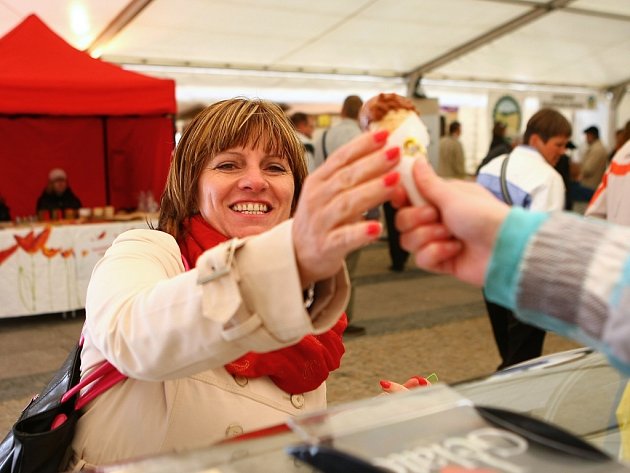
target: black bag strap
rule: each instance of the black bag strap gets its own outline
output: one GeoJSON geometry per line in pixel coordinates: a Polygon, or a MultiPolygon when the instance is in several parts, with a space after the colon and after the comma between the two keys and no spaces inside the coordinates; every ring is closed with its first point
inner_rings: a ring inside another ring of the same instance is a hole
{"type": "Polygon", "coordinates": [[[512,206],[513,202],[509,193],[509,190],[507,185],[506,174],[507,169],[508,161],[510,157],[511,153],[506,156],[501,166],[500,177],[500,181],[501,191],[503,199],[508,205],[512,206]]]}
{"type": "Polygon", "coordinates": [[[323,134],[322,137],[322,142],[323,158],[325,161],[328,156],[328,153],[326,145],[326,136],[328,132],[329,129],[326,129],[323,134]]]}

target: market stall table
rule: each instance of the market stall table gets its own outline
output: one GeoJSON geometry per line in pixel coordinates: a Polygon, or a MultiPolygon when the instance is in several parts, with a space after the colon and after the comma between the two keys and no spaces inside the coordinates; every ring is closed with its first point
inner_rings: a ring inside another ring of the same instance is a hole
{"type": "Polygon", "coordinates": [[[87,287],[93,267],[118,235],[130,229],[148,227],[146,218],[132,220],[85,223],[36,223],[26,226],[9,227],[0,230],[0,318],[24,316],[46,313],[68,312],[84,308],[87,287]]]}

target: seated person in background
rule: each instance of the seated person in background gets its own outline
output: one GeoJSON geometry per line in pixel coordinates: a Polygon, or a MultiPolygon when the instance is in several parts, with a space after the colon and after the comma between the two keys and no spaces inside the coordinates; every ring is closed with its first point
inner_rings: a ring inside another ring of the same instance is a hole
{"type": "MultiPolygon", "coordinates": [[[[438,177],[427,163],[419,162],[414,169],[414,178],[419,191],[428,203],[422,206],[399,208],[396,223],[401,234],[401,245],[413,254],[417,265],[425,270],[452,275],[463,281],[484,287],[488,298],[496,303],[509,308],[523,321],[574,339],[582,343],[602,350],[616,367],[626,374],[630,374],[630,278],[630,229],[622,226],[604,224],[569,213],[557,212],[553,213],[535,212],[505,205],[480,186],[469,183],[446,181],[438,177]]],[[[395,200],[400,206],[405,201],[404,192],[401,188],[395,200]]]]}
{"type": "Polygon", "coordinates": [[[73,192],[69,186],[67,176],[63,169],[55,168],[50,171],[48,183],[45,189],[40,196],[37,201],[36,209],[38,214],[42,211],[48,211],[52,215],[55,210],[60,210],[62,214],[68,209],[78,210],[82,205],[80,200],[73,192]]]}
{"type": "Polygon", "coordinates": [[[11,221],[10,210],[8,206],[5,201],[4,197],[0,194],[0,221],[11,221]]]}
{"type": "Polygon", "coordinates": [[[215,103],[196,116],[185,130],[174,154],[161,203],[158,230],[131,230],[119,236],[94,269],[88,288],[81,369],[83,377],[106,359],[128,378],[87,404],[74,437],[71,467],[97,465],[127,458],[200,447],[243,433],[286,421],[287,417],[326,407],[326,377],[339,366],[344,349],[341,337],[347,323],[343,310],[350,292],[343,260],[347,254],[379,238],[381,223],[361,220],[362,212],[391,198],[400,179],[395,167],[399,148],[383,149],[388,132],[364,133],[337,150],[308,179],[302,144],[281,108],[267,101],[235,99],[215,103]]]}

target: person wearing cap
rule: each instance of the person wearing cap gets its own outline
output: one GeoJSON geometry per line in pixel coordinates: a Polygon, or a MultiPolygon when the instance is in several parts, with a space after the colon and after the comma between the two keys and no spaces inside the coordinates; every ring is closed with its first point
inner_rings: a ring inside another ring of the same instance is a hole
{"type": "Polygon", "coordinates": [[[59,168],[55,168],[50,171],[47,186],[39,197],[37,201],[36,209],[38,213],[43,212],[49,212],[50,216],[54,217],[55,212],[59,210],[63,216],[67,208],[68,209],[78,210],[82,205],[80,199],[76,196],[69,186],[67,176],[64,170],[59,168]]]}
{"type": "Polygon", "coordinates": [[[608,153],[606,149],[599,139],[599,129],[595,126],[590,126],[584,130],[588,146],[582,162],[579,179],[579,186],[577,190],[576,200],[589,201],[592,197],[596,188],[599,186],[607,166],[608,158],[608,153]]]}

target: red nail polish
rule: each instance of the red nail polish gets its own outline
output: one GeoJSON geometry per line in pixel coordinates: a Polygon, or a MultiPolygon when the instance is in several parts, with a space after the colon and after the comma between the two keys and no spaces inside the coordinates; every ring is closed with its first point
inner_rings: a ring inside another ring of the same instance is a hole
{"type": "Polygon", "coordinates": [[[373,134],[373,138],[376,143],[381,143],[385,142],[389,134],[390,133],[386,130],[382,130],[373,134]]]}
{"type": "Polygon", "coordinates": [[[419,376],[415,376],[412,378],[415,378],[418,382],[420,387],[421,386],[425,386],[429,385],[429,383],[426,378],[419,376]]]}
{"type": "Polygon", "coordinates": [[[400,154],[400,149],[399,147],[395,147],[389,149],[385,151],[386,159],[390,161],[392,161],[398,158],[400,154]]]}
{"type": "Polygon", "coordinates": [[[381,227],[379,223],[375,222],[370,222],[367,227],[366,232],[369,236],[380,236],[381,232],[381,227]]]}
{"type": "Polygon", "coordinates": [[[383,389],[389,389],[391,386],[391,382],[383,380],[381,380],[380,383],[383,389]]]}
{"type": "Polygon", "coordinates": [[[400,176],[398,172],[392,172],[388,174],[383,178],[383,182],[386,187],[390,187],[393,186],[399,182],[400,176]]]}

